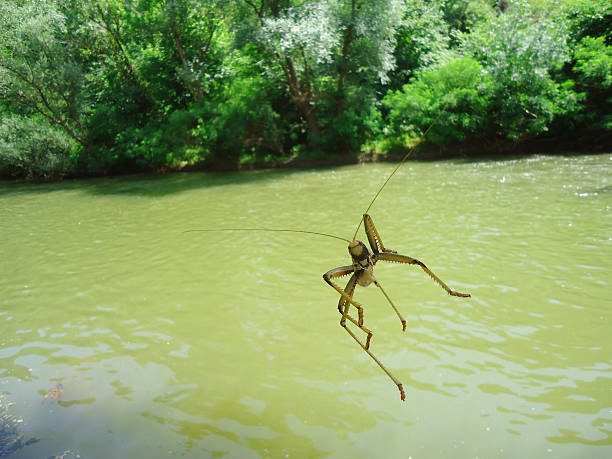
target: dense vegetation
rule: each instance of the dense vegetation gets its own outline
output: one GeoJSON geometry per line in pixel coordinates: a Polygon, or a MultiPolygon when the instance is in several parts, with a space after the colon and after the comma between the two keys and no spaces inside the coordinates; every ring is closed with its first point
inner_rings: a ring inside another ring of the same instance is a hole
{"type": "Polygon", "coordinates": [[[429,126],[435,121],[425,140],[431,145],[518,143],[537,138],[577,138],[602,135],[607,139],[612,128],[612,32],[612,3],[605,0],[268,0],[3,0],[0,4],[0,175],[45,178],[74,174],[107,173],[197,165],[212,167],[353,155],[362,152],[402,151],[418,143],[429,126]]]}

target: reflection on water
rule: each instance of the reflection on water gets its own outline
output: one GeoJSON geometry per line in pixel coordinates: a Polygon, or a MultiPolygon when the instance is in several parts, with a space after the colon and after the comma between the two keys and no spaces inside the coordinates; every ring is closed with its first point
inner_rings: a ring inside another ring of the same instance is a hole
{"type": "Polygon", "coordinates": [[[365,308],[366,325],[374,331],[372,350],[403,383],[408,400],[401,402],[395,386],[338,325],[337,296],[321,279],[322,272],[350,262],[344,243],[331,239],[291,233],[181,233],[192,228],[257,227],[305,229],[351,238],[363,209],[394,165],[371,164],[307,171],[268,171],[119,178],[36,185],[0,184],[0,218],[3,243],[0,247],[0,389],[20,420],[21,433],[40,440],[14,453],[19,457],[46,457],[69,452],[75,457],[366,457],[431,457],[609,457],[612,453],[612,388],[609,283],[611,267],[610,155],[572,157],[540,156],[500,161],[458,161],[407,163],[389,184],[370,212],[387,246],[420,259],[454,289],[472,293],[472,299],[450,298],[421,271],[409,266],[378,263],[376,275],[409,323],[406,334],[379,291],[358,287],[355,297],[365,308]],[[345,199],[327,199],[348,188],[352,193],[345,199]]]}

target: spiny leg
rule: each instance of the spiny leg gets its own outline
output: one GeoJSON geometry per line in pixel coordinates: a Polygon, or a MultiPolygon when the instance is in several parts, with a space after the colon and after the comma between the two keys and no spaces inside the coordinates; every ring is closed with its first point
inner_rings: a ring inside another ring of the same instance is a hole
{"type": "Polygon", "coordinates": [[[386,253],[397,253],[396,251],[385,248],[381,238],[373,223],[372,218],[367,214],[363,214],[364,228],[373,253],[376,254],[381,252],[386,253]]]}
{"type": "MultiPolygon", "coordinates": [[[[338,306],[339,311],[342,315],[340,325],[346,328],[345,320],[348,318],[350,321],[367,334],[365,346],[358,341],[364,349],[369,349],[370,341],[372,337],[372,332],[363,326],[363,308],[358,307],[359,320],[357,321],[348,314],[351,303],[341,296],[338,306]]],[[[352,299],[360,272],[355,272],[348,282],[345,288],[345,292],[348,297],[352,299]]]]}
{"type": "MultiPolygon", "coordinates": [[[[356,273],[353,274],[344,288],[344,292],[352,299],[354,292],[357,282],[358,277],[356,273]]],[[[338,309],[340,313],[342,313],[345,305],[347,303],[347,299],[342,295],[338,304],[338,309]]]]}
{"type": "MultiPolygon", "coordinates": [[[[394,377],[378,359],[369,349],[372,332],[355,321],[352,317],[348,316],[348,312],[351,303],[342,297],[340,298],[339,308],[343,307],[344,309],[342,318],[340,324],[349,334],[394,382],[400,391],[401,396],[401,400],[405,400],[405,394],[403,388],[402,383],[394,377]],[[364,345],[353,332],[346,326],[345,318],[347,318],[359,328],[367,334],[366,342],[364,345]]],[[[345,291],[350,298],[353,295],[359,274],[355,273],[348,282],[345,291]]]]}
{"type": "Polygon", "coordinates": [[[463,293],[452,290],[423,263],[415,258],[395,253],[379,253],[373,255],[374,260],[377,261],[381,260],[386,261],[411,264],[415,264],[419,266],[437,283],[451,296],[464,297],[470,297],[470,294],[463,293]]]}
{"type": "MultiPolygon", "coordinates": [[[[341,303],[343,299],[348,304],[353,304],[357,308],[361,325],[363,322],[363,312],[360,304],[352,299],[352,291],[350,295],[344,290],[343,290],[335,283],[331,279],[339,277],[342,277],[355,272],[355,267],[351,265],[349,266],[344,266],[333,269],[324,274],[323,275],[324,280],[341,295],[341,303]]],[[[342,313],[342,307],[340,302],[338,306],[341,313],[342,313]]],[[[355,274],[349,281],[348,287],[355,276],[356,281],[355,274]]],[[[354,292],[354,285],[353,290],[354,292]]]]}
{"type": "MultiPolygon", "coordinates": [[[[348,297],[353,298],[354,291],[359,277],[359,273],[355,272],[351,277],[348,282],[344,290],[348,297]]],[[[347,310],[347,314],[344,314],[344,311],[347,304],[350,305],[350,304],[344,296],[341,296],[338,305],[338,309],[340,313],[350,318],[348,315],[348,308],[347,310]]],[[[361,327],[363,324],[364,317],[363,316],[363,309],[360,305],[358,308],[357,306],[359,321],[357,325],[361,327]]]]}

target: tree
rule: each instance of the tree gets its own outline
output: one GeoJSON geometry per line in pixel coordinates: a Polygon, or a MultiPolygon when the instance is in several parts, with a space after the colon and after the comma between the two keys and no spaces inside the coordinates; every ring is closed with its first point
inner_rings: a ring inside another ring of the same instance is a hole
{"type": "Polygon", "coordinates": [[[577,95],[572,89],[572,83],[558,84],[553,77],[569,59],[567,23],[564,19],[562,10],[544,6],[539,8],[523,0],[509,1],[504,12],[491,17],[488,21],[479,23],[469,34],[462,34],[463,52],[474,57],[483,66],[484,70],[490,77],[491,111],[494,115],[498,135],[517,140],[525,136],[531,136],[548,131],[556,115],[576,109],[577,95]]]}
{"type": "Polygon", "coordinates": [[[317,139],[326,138],[328,145],[341,143],[345,149],[359,145],[362,139],[357,136],[357,142],[350,141],[354,133],[363,131],[355,125],[370,114],[369,107],[376,101],[373,93],[376,83],[389,81],[387,74],[394,66],[393,52],[396,29],[401,18],[402,3],[395,0],[364,1],[352,0],[341,1],[327,0],[289,8],[275,16],[263,18],[260,38],[272,62],[280,69],[292,101],[305,121],[311,136],[317,139]]]}
{"type": "Polygon", "coordinates": [[[13,1],[0,3],[0,100],[17,113],[26,116],[37,113],[45,118],[53,125],[59,126],[64,132],[81,145],[87,144],[82,119],[86,106],[86,102],[83,96],[83,72],[78,63],[72,58],[69,46],[63,39],[65,32],[65,18],[58,10],[52,0],[26,0],[19,2],[13,1]]]}

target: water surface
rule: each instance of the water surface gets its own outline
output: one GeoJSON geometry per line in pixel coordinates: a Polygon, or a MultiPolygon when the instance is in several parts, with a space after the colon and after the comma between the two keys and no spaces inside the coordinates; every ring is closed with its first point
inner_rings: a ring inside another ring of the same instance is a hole
{"type": "Polygon", "coordinates": [[[350,263],[345,243],[335,239],[292,233],[182,233],[186,229],[256,227],[304,229],[351,239],[362,212],[394,164],[369,164],[305,171],[267,171],[140,176],[46,184],[0,184],[0,389],[26,438],[39,440],[15,452],[16,457],[183,457],[433,458],[438,457],[610,457],[612,453],[612,350],[610,284],[612,265],[612,156],[534,156],[520,159],[405,163],[370,211],[386,247],[422,260],[453,289],[472,293],[469,299],[450,297],[415,266],[378,263],[375,275],[409,322],[406,333],[377,288],[357,288],[356,299],[364,305],[366,325],[374,332],[371,349],[404,385],[407,401],[401,402],[397,388],[338,324],[337,295],[320,277],[327,270],[350,263]],[[61,383],[62,399],[47,394],[61,383]]]}

